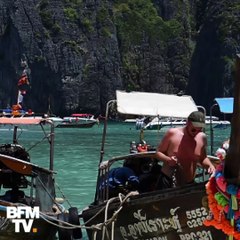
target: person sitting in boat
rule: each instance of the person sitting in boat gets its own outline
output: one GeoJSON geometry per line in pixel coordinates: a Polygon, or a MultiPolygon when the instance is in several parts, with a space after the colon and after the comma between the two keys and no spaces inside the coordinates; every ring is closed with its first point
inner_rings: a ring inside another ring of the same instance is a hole
{"type": "Polygon", "coordinates": [[[108,179],[101,183],[99,189],[102,190],[108,185],[109,187],[109,198],[114,197],[118,195],[120,193],[126,194],[130,192],[131,191],[137,191],[139,186],[139,180],[133,170],[127,167],[118,167],[110,170],[108,174],[108,179]]]}
{"type": "Polygon", "coordinates": [[[138,144],[137,149],[138,152],[147,152],[148,151],[148,147],[146,142],[144,140],[140,140],[142,141],[138,144]]]}
{"type": "Polygon", "coordinates": [[[139,186],[138,190],[140,193],[153,191],[156,190],[156,181],[158,180],[159,174],[161,170],[161,166],[156,159],[145,157],[147,158],[134,159],[136,158],[130,158],[125,160],[123,166],[132,169],[139,179],[139,186]]]}
{"type": "Polygon", "coordinates": [[[146,152],[152,147],[148,145],[147,145],[146,141],[142,140],[141,140],[137,145],[135,141],[132,141],[130,144],[130,153],[145,152],[146,152]]]}
{"type": "Polygon", "coordinates": [[[141,172],[142,172],[139,176],[139,183],[140,181],[139,188],[139,192],[141,193],[155,191],[156,189],[156,182],[158,181],[159,175],[161,171],[161,167],[157,162],[155,159],[153,161],[141,165],[141,172]]]}
{"type": "Polygon", "coordinates": [[[207,140],[206,135],[202,131],[205,126],[205,117],[203,113],[199,111],[194,111],[189,115],[185,126],[178,128],[172,128],[168,130],[157,148],[156,157],[159,161],[163,162],[163,164],[158,182],[158,189],[169,188],[175,186],[180,186],[193,183],[198,162],[204,167],[207,168],[208,174],[213,174],[215,171],[215,167],[207,156],[206,152],[207,140]]]}

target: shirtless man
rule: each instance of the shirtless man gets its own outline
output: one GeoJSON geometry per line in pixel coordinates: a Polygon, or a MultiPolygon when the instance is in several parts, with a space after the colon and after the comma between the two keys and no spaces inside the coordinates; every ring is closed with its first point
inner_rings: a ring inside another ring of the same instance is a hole
{"type": "Polygon", "coordinates": [[[203,112],[195,111],[190,114],[187,120],[186,126],[179,128],[172,128],[168,130],[162,140],[157,149],[156,155],[159,160],[163,162],[163,165],[159,179],[158,184],[157,183],[159,189],[168,188],[173,186],[173,174],[176,170],[176,185],[180,186],[195,182],[194,181],[195,173],[196,171],[197,163],[199,163],[204,167],[208,169],[208,173],[212,174],[215,170],[215,168],[211,162],[207,157],[206,150],[207,141],[205,133],[202,132],[202,130],[205,126],[205,118],[203,112]]]}

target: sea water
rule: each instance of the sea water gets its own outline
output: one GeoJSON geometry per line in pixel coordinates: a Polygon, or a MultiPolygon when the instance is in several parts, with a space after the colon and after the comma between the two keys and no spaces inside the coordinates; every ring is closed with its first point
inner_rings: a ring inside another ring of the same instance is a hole
{"type": "MultiPolygon", "coordinates": [[[[66,199],[64,204],[67,209],[71,206],[79,208],[79,212],[94,200],[96,179],[97,179],[97,173],[100,156],[100,151],[102,147],[102,141],[103,125],[102,123],[91,128],[81,128],[77,129],[65,128],[55,128],[55,135],[54,160],[54,170],[56,173],[57,195],[66,199]]],[[[123,155],[129,153],[130,142],[134,141],[138,142],[140,138],[139,130],[135,130],[135,125],[131,123],[109,122],[108,125],[105,145],[103,159],[106,160],[112,157],[123,155]]],[[[40,166],[49,167],[48,157],[49,145],[42,140],[44,136],[41,131],[31,128],[25,128],[19,138],[19,144],[23,144],[29,152],[31,156],[32,162],[40,166]]],[[[156,147],[167,129],[158,130],[149,130],[144,132],[143,136],[145,141],[149,144],[156,147]]],[[[220,147],[222,142],[230,137],[230,128],[214,129],[213,133],[214,143],[213,149],[215,150],[220,147]]],[[[11,130],[4,129],[0,129],[1,144],[3,142],[11,143],[12,139],[11,130]]],[[[210,155],[210,132],[208,128],[206,132],[208,139],[208,152],[210,155]]],[[[85,232],[84,234],[84,240],[87,239],[85,232]]]]}

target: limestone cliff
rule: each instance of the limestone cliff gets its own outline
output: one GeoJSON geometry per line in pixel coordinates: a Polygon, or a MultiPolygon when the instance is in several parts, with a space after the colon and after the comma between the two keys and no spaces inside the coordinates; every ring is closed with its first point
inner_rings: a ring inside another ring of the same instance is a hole
{"type": "Polygon", "coordinates": [[[184,92],[192,95],[198,104],[203,104],[208,107],[214,97],[229,96],[232,92],[232,82],[231,69],[235,53],[238,49],[238,17],[239,1],[188,0],[182,1],[176,0],[74,0],[1,0],[0,6],[0,108],[16,103],[17,87],[17,82],[22,70],[20,64],[21,58],[26,58],[31,70],[31,88],[26,96],[25,107],[33,109],[37,112],[47,112],[49,103],[54,113],[62,116],[74,112],[88,112],[96,114],[103,113],[107,101],[115,98],[115,90],[118,89],[172,93],[184,92]]]}

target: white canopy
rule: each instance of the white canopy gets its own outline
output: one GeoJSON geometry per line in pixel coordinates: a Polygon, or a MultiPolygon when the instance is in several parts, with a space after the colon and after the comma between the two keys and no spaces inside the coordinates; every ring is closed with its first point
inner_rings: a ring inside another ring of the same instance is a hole
{"type": "Polygon", "coordinates": [[[198,110],[196,105],[191,96],[184,95],[182,96],[155,93],[139,92],[131,92],[129,93],[117,90],[116,92],[117,100],[117,104],[118,112],[124,114],[128,114],[148,116],[172,117],[187,118],[190,113],[198,110]]]}
{"type": "Polygon", "coordinates": [[[25,125],[25,124],[29,125],[38,124],[42,121],[44,120],[42,118],[26,117],[15,117],[17,118],[9,117],[10,118],[6,117],[0,117],[0,124],[4,124],[17,125],[25,125]]]}

